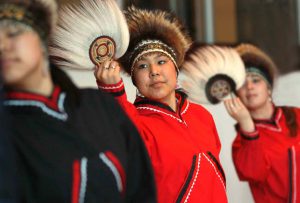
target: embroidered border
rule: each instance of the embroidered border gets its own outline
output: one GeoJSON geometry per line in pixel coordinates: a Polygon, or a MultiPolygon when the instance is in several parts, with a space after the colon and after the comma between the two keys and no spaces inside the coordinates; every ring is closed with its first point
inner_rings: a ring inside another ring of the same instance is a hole
{"type": "Polygon", "coordinates": [[[224,183],[217,170],[215,166],[207,156],[205,153],[202,153],[204,156],[213,167],[215,172],[220,180],[223,187],[226,193],[226,188],[224,183]]]}
{"type": "Polygon", "coordinates": [[[122,192],[123,191],[123,187],[121,177],[116,167],[113,163],[104,153],[100,153],[99,156],[99,157],[107,166],[112,172],[115,178],[119,192],[122,192]]]}
{"type": "Polygon", "coordinates": [[[31,106],[40,108],[43,112],[50,116],[55,118],[59,120],[66,121],[68,118],[68,116],[64,109],[64,106],[63,106],[65,99],[66,95],[65,93],[61,93],[61,94],[59,97],[58,104],[59,112],[56,111],[50,108],[44,103],[39,101],[27,100],[8,100],[3,102],[4,105],[7,106],[31,106]]]}
{"type": "Polygon", "coordinates": [[[144,109],[149,110],[154,112],[158,112],[168,116],[178,121],[179,122],[184,124],[187,125],[184,121],[172,115],[156,109],[148,107],[137,107],[137,109],[144,109]]]}
{"type": "Polygon", "coordinates": [[[188,193],[184,202],[184,203],[188,203],[187,202],[190,196],[194,186],[197,180],[200,168],[201,156],[201,154],[199,154],[198,157],[197,169],[196,174],[194,178],[190,189],[188,193]]]}

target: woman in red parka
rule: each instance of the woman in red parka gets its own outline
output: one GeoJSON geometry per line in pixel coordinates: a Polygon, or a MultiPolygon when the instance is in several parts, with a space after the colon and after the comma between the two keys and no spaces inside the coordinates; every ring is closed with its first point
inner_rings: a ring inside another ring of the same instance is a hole
{"type": "Polygon", "coordinates": [[[248,44],[241,44],[237,49],[245,65],[247,74],[246,81],[244,85],[239,89],[237,98],[231,99],[225,101],[225,106],[230,115],[237,121],[237,136],[233,144],[232,150],[234,163],[238,174],[241,180],[248,181],[254,198],[256,203],[263,203],[270,202],[274,203],[293,202],[299,202],[300,194],[300,178],[299,174],[300,160],[300,132],[299,128],[300,120],[300,109],[295,107],[277,106],[272,102],[271,95],[276,71],[276,67],[273,61],[263,51],[252,45],[248,44]]]}
{"type": "Polygon", "coordinates": [[[201,202],[218,203],[227,202],[225,180],[225,176],[219,161],[219,155],[221,146],[213,119],[210,113],[201,106],[190,102],[182,91],[176,90],[178,73],[186,51],[191,43],[178,19],[170,14],[159,10],[153,11],[143,10],[132,7],[125,12],[130,32],[130,43],[127,52],[119,61],[127,73],[131,76],[133,84],[137,87],[138,93],[134,104],[127,101],[124,85],[120,75],[120,67],[117,61],[108,61],[98,66],[94,72],[100,89],[113,94],[119,103],[133,121],[138,128],[147,147],[154,170],[158,195],[158,201],[162,203],[185,202],[197,203],[201,202]]]}

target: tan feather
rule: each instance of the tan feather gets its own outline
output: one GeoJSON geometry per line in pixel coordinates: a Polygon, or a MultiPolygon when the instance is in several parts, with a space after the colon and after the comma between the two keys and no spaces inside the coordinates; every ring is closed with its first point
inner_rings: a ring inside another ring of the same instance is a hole
{"type": "Polygon", "coordinates": [[[245,68],[243,63],[240,57],[236,51],[232,48],[228,47],[214,46],[198,46],[189,51],[179,76],[179,83],[186,92],[191,100],[197,103],[216,103],[221,101],[213,99],[215,102],[212,101],[210,96],[206,90],[210,80],[213,78],[219,77],[220,75],[228,77],[233,82],[235,87],[234,91],[241,87],[245,80],[245,68]]]}

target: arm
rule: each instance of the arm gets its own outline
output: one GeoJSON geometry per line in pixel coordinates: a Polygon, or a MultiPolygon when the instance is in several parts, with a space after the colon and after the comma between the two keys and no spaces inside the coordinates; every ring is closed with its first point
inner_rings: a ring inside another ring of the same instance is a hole
{"type": "Polygon", "coordinates": [[[139,130],[140,128],[138,116],[138,113],[135,107],[132,103],[128,102],[125,90],[124,84],[121,78],[120,73],[120,68],[119,64],[115,61],[107,61],[102,64],[100,64],[96,66],[94,74],[97,81],[98,88],[104,92],[112,94],[133,122],[136,124],[139,130]]]}
{"type": "Polygon", "coordinates": [[[259,133],[255,127],[254,122],[251,117],[250,113],[240,100],[238,97],[233,99],[229,99],[224,101],[225,107],[228,112],[238,123],[237,128],[238,134],[233,144],[232,149],[232,154],[235,167],[240,179],[250,181],[264,181],[268,174],[270,167],[270,162],[268,157],[263,148],[260,137],[259,138],[259,133]]]}
{"type": "Polygon", "coordinates": [[[104,92],[112,94],[122,108],[126,113],[127,115],[135,125],[139,131],[146,145],[148,152],[151,158],[151,138],[144,132],[143,127],[143,123],[135,106],[127,100],[124,84],[121,78],[120,73],[120,67],[118,63],[114,61],[108,61],[96,67],[94,74],[97,81],[98,88],[104,92]]]}

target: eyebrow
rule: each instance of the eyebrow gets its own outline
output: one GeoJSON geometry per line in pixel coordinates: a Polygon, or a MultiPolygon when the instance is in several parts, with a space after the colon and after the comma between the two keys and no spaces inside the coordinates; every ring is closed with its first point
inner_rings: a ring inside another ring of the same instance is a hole
{"type": "MultiPolygon", "coordinates": [[[[167,56],[165,54],[158,52],[157,51],[157,54],[154,58],[156,59],[162,56],[167,56]]],[[[145,60],[143,61],[147,60],[144,56],[141,56],[139,61],[141,60],[145,60]]],[[[151,53],[148,54],[151,55],[151,53]]],[[[146,55],[147,55],[147,54],[146,53],[146,55]]]]}

